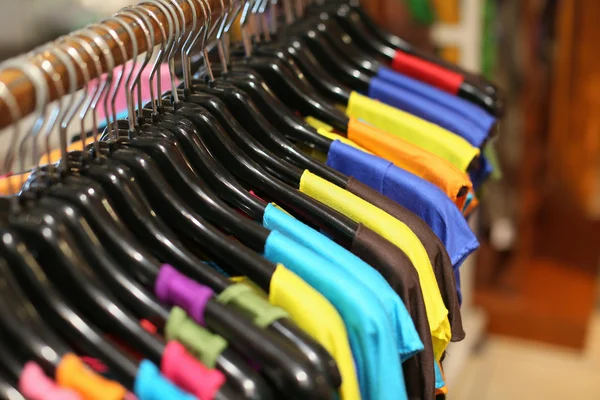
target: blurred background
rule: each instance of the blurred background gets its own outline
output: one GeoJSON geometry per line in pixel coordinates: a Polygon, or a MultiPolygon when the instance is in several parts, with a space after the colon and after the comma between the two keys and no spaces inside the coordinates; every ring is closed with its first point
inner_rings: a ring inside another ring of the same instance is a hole
{"type": "MultiPolygon", "coordinates": [[[[362,0],[362,4],[388,30],[451,61],[485,74],[503,89],[508,109],[495,144],[500,169],[481,195],[483,206],[475,223],[483,247],[463,268],[463,317],[468,339],[449,349],[445,368],[451,399],[597,399],[595,384],[600,381],[600,304],[598,300],[600,236],[600,53],[596,48],[600,32],[600,2],[596,0],[362,0]]],[[[17,55],[58,36],[110,15],[132,1],[110,0],[0,0],[0,60],[17,55]]]]}

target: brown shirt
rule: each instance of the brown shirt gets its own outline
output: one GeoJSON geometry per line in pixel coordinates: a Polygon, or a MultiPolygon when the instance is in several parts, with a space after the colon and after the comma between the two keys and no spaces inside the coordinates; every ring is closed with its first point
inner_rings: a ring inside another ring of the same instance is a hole
{"type": "Polygon", "coordinates": [[[461,316],[452,263],[443,244],[431,229],[426,222],[412,212],[366,185],[351,177],[349,180],[347,190],[381,209],[405,224],[412,230],[422,243],[430,259],[443,300],[448,311],[448,316],[451,327],[452,336],[451,341],[456,342],[463,340],[465,336],[461,316]]]}
{"type": "Polygon", "coordinates": [[[424,350],[403,363],[403,369],[408,398],[412,400],[421,399],[433,399],[435,395],[435,385],[434,358],[432,340],[421,289],[418,274],[410,260],[402,250],[375,232],[361,224],[355,235],[351,250],[354,254],[380,272],[394,290],[400,297],[405,305],[414,323],[420,338],[424,345],[424,350]]]}

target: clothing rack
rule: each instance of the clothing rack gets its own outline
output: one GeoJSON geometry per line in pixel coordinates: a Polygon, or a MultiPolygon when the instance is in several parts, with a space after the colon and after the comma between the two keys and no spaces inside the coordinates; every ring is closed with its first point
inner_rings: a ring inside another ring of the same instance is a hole
{"type": "Polygon", "coordinates": [[[82,358],[105,364],[123,399],[130,390],[141,400],[201,398],[214,400],[292,398],[322,400],[434,399],[448,392],[442,362],[448,344],[464,340],[458,273],[464,258],[480,246],[466,219],[478,206],[475,190],[487,176],[480,149],[493,130],[501,104],[491,83],[418,56],[417,50],[381,30],[362,9],[346,4],[310,4],[308,0],[159,0],[144,0],[99,23],[65,36],[0,65],[0,127],[13,127],[0,181],[8,188],[0,198],[0,280],[9,290],[0,290],[0,399],[5,388],[26,393],[21,381],[25,364],[39,365],[55,387],[87,390],[62,379],[61,367],[74,357],[86,368],[82,358]],[[226,31],[241,13],[242,45],[228,43],[226,31]],[[211,67],[207,50],[216,27],[220,66],[211,67]],[[157,79],[159,102],[154,95],[154,76],[164,68],[172,85],[166,93],[157,79]],[[188,69],[196,41],[202,44],[203,68],[188,69]],[[175,57],[182,57],[183,81],[179,86],[173,67],[175,57]],[[30,129],[22,130],[20,120],[29,114],[36,118],[30,129]],[[366,61],[377,70],[354,67],[355,60],[366,61]],[[162,43],[161,50],[146,77],[152,54],[162,43]],[[153,18],[138,18],[134,10],[147,10],[153,18]],[[70,129],[81,138],[69,146],[70,129]],[[60,139],[60,149],[52,150],[51,137],[60,139]],[[17,150],[21,168],[13,175],[17,150]],[[35,167],[29,172],[24,160],[31,159],[35,167]],[[356,43],[343,40],[345,34],[354,35],[356,43]],[[408,77],[416,70],[424,81],[408,77]],[[115,68],[117,81],[106,71],[115,68]],[[143,82],[151,98],[145,100],[143,82]],[[283,15],[287,23],[277,27],[283,15]]]}
{"type": "MultiPolygon", "coordinates": [[[[0,71],[0,84],[5,84],[15,99],[19,107],[21,118],[34,111],[36,102],[36,93],[34,85],[24,72],[17,69],[8,68],[0,71]]],[[[102,36],[110,46],[111,53],[116,65],[121,65],[128,61],[133,55],[133,48],[131,40],[123,27],[114,21],[106,21],[99,24],[115,30],[126,47],[127,59],[123,60],[119,47],[111,35],[101,28],[91,28],[102,36]]],[[[45,52],[36,57],[37,66],[43,62],[50,62],[55,69],[57,75],[56,79],[60,79],[64,84],[64,90],[68,93],[70,89],[67,69],[51,52],[45,52]]],[[[149,50],[142,28],[131,18],[123,15],[122,19],[132,28],[138,42],[138,55],[149,50]]],[[[76,41],[66,38],[65,40],[80,53],[82,60],[87,64],[90,78],[97,78],[100,72],[95,70],[94,63],[86,51],[79,51],[83,46],[76,41]]],[[[212,12],[213,17],[219,16],[223,10],[223,5],[227,8],[236,4],[239,0],[205,0],[212,12]]],[[[185,18],[185,27],[191,26],[193,22],[191,0],[171,0],[180,6],[185,18]]],[[[8,126],[14,122],[8,107],[4,99],[0,99],[0,129],[8,126]]],[[[149,3],[136,6],[146,8],[152,11],[163,24],[167,25],[167,18],[160,8],[149,3]]],[[[91,46],[101,62],[103,70],[106,70],[106,60],[102,54],[102,50],[89,38],[83,37],[91,46]]],[[[45,75],[49,92],[49,102],[59,97],[55,87],[50,76],[45,75]]],[[[153,19],[154,33],[154,40],[157,45],[162,43],[161,31],[153,19]]],[[[83,88],[84,82],[81,72],[77,69],[77,89],[83,88]]],[[[204,22],[203,15],[199,14],[196,22],[204,22]]]]}

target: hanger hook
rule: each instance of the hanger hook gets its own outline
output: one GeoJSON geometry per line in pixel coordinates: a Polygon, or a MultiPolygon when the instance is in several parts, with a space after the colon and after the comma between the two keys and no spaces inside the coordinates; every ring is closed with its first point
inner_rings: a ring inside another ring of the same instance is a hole
{"type": "Polygon", "coordinates": [[[288,26],[295,22],[295,16],[293,12],[293,9],[292,0],[282,0],[283,4],[284,12],[286,23],[287,27],[288,26]]]}
{"type": "Polygon", "coordinates": [[[173,29],[171,16],[168,10],[161,3],[150,0],[138,3],[139,9],[144,11],[158,24],[161,34],[161,45],[156,57],[149,76],[149,85],[152,108],[152,113],[153,119],[159,115],[158,109],[158,105],[162,106],[161,79],[159,75],[158,86],[158,99],[154,89],[154,77],[164,58],[165,50],[170,43],[173,29]],[[141,6],[145,4],[152,4],[161,10],[167,19],[167,24],[169,28],[168,36],[164,25],[157,16],[155,12],[145,7],[141,6]]]}
{"type": "Polygon", "coordinates": [[[272,34],[277,34],[279,30],[278,13],[278,9],[279,1],[277,0],[270,0],[269,11],[270,9],[271,22],[270,27],[271,25],[271,30],[272,34]]]}
{"type": "Polygon", "coordinates": [[[215,79],[210,62],[208,50],[207,46],[210,32],[210,29],[212,25],[212,10],[208,1],[202,0],[201,4],[202,6],[204,17],[203,32],[201,44],[202,53],[203,61],[206,73],[208,77],[209,82],[214,82],[215,79]]]}
{"type": "MultiPolygon", "coordinates": [[[[9,60],[2,65],[11,68],[18,69],[27,75],[34,85],[36,94],[35,120],[28,133],[23,136],[19,143],[18,139],[11,145],[14,146],[18,143],[19,167],[20,173],[26,169],[25,163],[26,157],[26,149],[25,144],[28,140],[32,140],[33,148],[36,148],[35,138],[44,125],[46,120],[49,95],[45,78],[40,68],[35,65],[28,54],[15,60],[9,60]],[[16,66],[25,62],[21,69],[16,66]]],[[[19,187],[23,186],[25,180],[22,179],[19,187]]]]}
{"type": "Polygon", "coordinates": [[[264,37],[265,42],[271,42],[272,39],[269,24],[269,20],[266,13],[269,4],[269,0],[260,0],[259,5],[258,12],[262,30],[264,37]]]}
{"type": "MultiPolygon", "coordinates": [[[[61,163],[63,170],[66,169],[67,155],[66,149],[67,145],[66,134],[63,139],[62,130],[62,124],[65,118],[67,112],[72,106],[75,100],[74,95],[77,85],[77,75],[73,60],[64,49],[60,48],[56,43],[50,43],[46,50],[57,58],[63,65],[67,71],[69,88],[67,99],[67,106],[64,107],[65,92],[64,81],[60,80],[55,80],[55,86],[60,97],[59,103],[60,105],[60,115],[55,123],[59,123],[59,134],[61,157],[61,163]]],[[[53,129],[49,129],[45,133],[46,160],[50,169],[52,168],[51,157],[50,135],[53,129]]],[[[53,68],[51,65],[46,68],[53,68]]]]}
{"type": "Polygon", "coordinates": [[[251,0],[252,2],[251,12],[249,18],[249,26],[250,34],[251,38],[255,38],[256,43],[260,43],[262,40],[261,36],[260,25],[257,21],[261,2],[258,0],[251,0]]]}
{"type": "MultiPolygon", "coordinates": [[[[38,137],[40,132],[44,129],[47,124],[48,118],[48,110],[49,102],[47,101],[43,108],[43,110],[35,119],[33,124],[30,129],[29,133],[23,136],[19,142],[18,151],[20,163],[20,172],[25,171],[25,162],[27,150],[26,143],[30,141],[32,143],[31,147],[32,151],[31,153],[32,166],[37,166],[38,162],[35,157],[38,153],[37,149],[38,147],[38,137]]],[[[21,58],[28,60],[29,65],[38,69],[41,73],[41,67],[35,64],[35,58],[38,53],[30,52],[21,58]]],[[[48,87],[44,77],[42,84],[46,84],[46,91],[48,87]]]]}
{"type": "MultiPolygon", "coordinates": [[[[95,88],[91,94],[83,97],[81,105],[79,117],[80,121],[80,129],[81,127],[80,135],[82,146],[82,157],[87,158],[89,154],[85,151],[85,147],[87,144],[87,133],[85,127],[85,120],[91,108],[92,102],[99,91],[100,85],[99,80],[96,80],[95,88]]],[[[72,40],[77,41],[88,54],[93,62],[96,74],[99,78],[103,72],[100,58],[96,53],[88,41],[76,35],[80,32],[75,32],[69,35],[69,39],[72,40]]],[[[84,91],[89,91],[89,87],[87,84],[84,91]]]]}
{"type": "Polygon", "coordinates": [[[173,14],[176,28],[175,39],[168,53],[167,58],[171,82],[171,95],[173,99],[173,105],[175,108],[179,108],[180,103],[176,81],[175,66],[174,57],[175,59],[176,50],[178,49],[185,34],[186,30],[185,14],[180,4],[175,0],[159,0],[169,8],[173,14]],[[176,9],[179,15],[180,19],[177,16],[176,9]]]}
{"type": "MultiPolygon", "coordinates": [[[[122,78],[127,68],[127,53],[123,41],[119,38],[118,33],[113,29],[111,27],[109,32],[117,42],[121,52],[123,60],[121,66],[122,66],[118,75],[117,80],[110,99],[113,118],[114,139],[119,137],[119,128],[117,118],[116,101],[120,88],[122,82],[122,78]]],[[[125,88],[129,87],[129,84],[137,63],[137,59],[139,52],[137,40],[131,27],[116,15],[108,18],[102,22],[111,21],[117,23],[123,28],[129,37],[132,45],[132,61],[129,72],[125,81],[125,88]]],[[[132,134],[135,126],[132,116],[133,116],[133,104],[131,101],[131,94],[126,90],[128,110],[129,112],[129,133],[132,134]]]]}
{"type": "MultiPolygon", "coordinates": [[[[139,80],[144,66],[149,60],[148,55],[137,70],[138,56],[141,55],[140,46],[139,42],[132,35],[131,39],[135,41],[135,51],[132,57],[130,70],[125,81],[125,92],[128,112],[129,132],[130,136],[134,135],[137,123],[136,118],[136,113],[134,101],[134,91],[136,82],[139,80]]],[[[146,45],[150,50],[152,41],[150,37],[150,33],[142,18],[131,12],[126,10],[121,10],[114,16],[120,19],[125,17],[131,19],[136,22],[144,34],[146,45]]]]}
{"type": "Polygon", "coordinates": [[[253,52],[252,39],[249,29],[250,29],[249,23],[251,18],[252,4],[251,0],[245,0],[241,18],[240,21],[240,25],[242,36],[243,43],[246,57],[251,57],[253,52]]]}
{"type": "Polygon", "coordinates": [[[149,63],[155,51],[155,33],[153,25],[149,17],[138,8],[134,7],[128,7],[119,11],[117,14],[129,17],[135,20],[144,32],[146,39],[146,45],[147,47],[146,56],[140,67],[134,80],[128,88],[128,92],[130,92],[132,96],[131,103],[131,108],[135,116],[133,97],[134,88],[137,86],[138,102],[138,120],[140,123],[144,120],[143,113],[143,109],[142,86],[140,82],[143,72],[149,63]]]}
{"type": "MultiPolygon", "coordinates": [[[[103,78],[99,75],[98,80],[97,89],[92,98],[91,106],[92,112],[92,134],[95,152],[95,157],[102,157],[98,142],[99,138],[97,114],[97,106],[100,100],[103,96],[107,96],[108,90],[112,84],[113,76],[113,71],[115,64],[110,47],[105,39],[101,35],[91,29],[99,27],[98,24],[94,24],[87,27],[77,34],[91,38],[101,50],[105,60],[107,73],[105,74],[103,78]]],[[[108,115],[105,107],[105,115],[108,124],[108,115]]]]}
{"type": "MultiPolygon", "coordinates": [[[[50,61],[44,60],[42,54],[48,52],[44,49],[55,44],[49,44],[41,48],[32,58],[42,57],[41,61],[38,68],[43,69],[46,74],[54,85],[58,96],[58,102],[53,103],[51,107],[51,111],[45,125],[45,130],[40,129],[36,136],[45,138],[45,151],[46,157],[45,161],[48,165],[49,172],[48,175],[48,183],[50,182],[50,178],[53,166],[50,162],[49,157],[51,150],[50,142],[49,138],[62,114],[63,110],[64,96],[65,91],[63,81],[50,61]]],[[[39,156],[38,147],[38,140],[35,136],[33,139],[32,164],[38,169],[44,160],[39,156]]],[[[47,81],[46,85],[49,89],[49,84],[47,81]]],[[[21,146],[24,144],[22,141],[21,146]]]]}
{"type": "Polygon", "coordinates": [[[226,43],[225,48],[226,46],[226,52],[225,56],[227,63],[225,64],[229,65],[230,61],[230,31],[233,25],[236,21],[239,15],[243,12],[246,3],[235,2],[235,6],[234,10],[231,14],[233,15],[224,27],[224,39],[226,43]]]}
{"type": "Polygon", "coordinates": [[[81,56],[78,49],[67,41],[72,38],[66,37],[61,37],[56,42],[57,46],[62,45],[67,47],[66,52],[78,67],[82,74],[83,78],[83,89],[80,95],[75,93],[76,86],[70,88],[70,95],[69,103],[62,117],[59,131],[61,151],[62,156],[61,161],[62,170],[67,171],[68,165],[67,161],[68,133],[69,126],[75,115],[82,105],[87,97],[88,91],[88,84],[91,78],[87,64],[81,56]]]}
{"type": "MultiPolygon", "coordinates": [[[[15,97],[5,83],[0,80],[0,97],[6,104],[12,120],[13,132],[11,143],[7,148],[4,159],[4,164],[3,168],[5,173],[11,173],[15,158],[15,147],[21,135],[21,122],[22,114],[18,103],[15,97]]],[[[17,64],[15,59],[15,64],[11,65],[2,65],[2,69],[16,69],[24,73],[33,84],[36,94],[36,110],[40,112],[43,105],[43,99],[37,80],[24,71],[25,67],[21,63],[17,64]]],[[[14,196],[11,200],[9,216],[17,214],[20,210],[20,206],[18,196],[14,196]]],[[[10,194],[15,192],[12,186],[12,181],[10,178],[8,182],[10,194]]],[[[25,178],[21,178],[19,188],[23,186],[25,178]]]]}
{"type": "MultiPolygon", "coordinates": [[[[186,92],[190,90],[191,86],[191,74],[190,70],[191,68],[187,58],[188,53],[187,49],[192,47],[194,45],[202,31],[202,26],[198,31],[198,33],[194,36],[195,31],[197,26],[198,18],[197,10],[194,1],[190,0],[186,0],[190,7],[192,11],[192,26],[187,35],[184,35],[185,39],[183,44],[181,47],[181,58],[183,73],[184,89],[186,92]]],[[[204,11],[204,16],[206,16],[206,13],[202,5],[201,6],[204,11]]]]}
{"type": "MultiPolygon", "coordinates": [[[[108,86],[104,96],[103,103],[106,119],[106,123],[109,128],[112,126],[112,132],[111,137],[116,140],[118,132],[118,125],[115,101],[116,95],[111,93],[118,91],[125,71],[125,63],[121,64],[121,68],[117,74],[116,82],[113,88],[114,75],[114,71],[117,65],[111,51],[111,59],[113,63],[113,68],[108,69],[107,82],[108,86]]],[[[116,21],[113,16],[99,23],[93,24],[92,27],[102,30],[109,34],[121,52],[121,57],[123,60],[127,60],[127,54],[124,43],[119,36],[115,29],[106,24],[107,21],[114,21],[120,24],[120,21],[116,21]]]]}
{"type": "MultiPolygon", "coordinates": [[[[229,60],[228,56],[229,50],[228,35],[226,31],[227,27],[229,23],[228,19],[231,12],[233,8],[233,3],[234,2],[230,1],[227,8],[227,11],[225,11],[217,32],[216,38],[220,62],[222,66],[222,74],[228,74],[228,64],[229,60]]],[[[222,2],[221,0],[222,7],[224,7],[222,2]]]]}

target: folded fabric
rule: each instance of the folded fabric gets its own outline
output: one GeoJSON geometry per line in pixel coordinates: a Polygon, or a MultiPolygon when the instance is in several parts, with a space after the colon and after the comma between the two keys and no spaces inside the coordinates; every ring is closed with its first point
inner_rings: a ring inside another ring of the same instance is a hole
{"type": "Polygon", "coordinates": [[[270,261],[283,264],[329,300],[343,318],[348,334],[357,371],[362,399],[406,399],[406,389],[391,323],[381,303],[362,282],[349,275],[340,274],[338,269],[330,262],[278,231],[272,231],[267,239],[264,255],[270,261]]]}
{"type": "Polygon", "coordinates": [[[423,97],[435,102],[471,121],[481,128],[484,132],[491,133],[497,121],[497,119],[478,106],[466,100],[443,91],[427,83],[420,81],[386,67],[382,67],[378,70],[377,77],[392,84],[397,87],[409,91],[414,95],[423,97]]]}
{"type": "Polygon", "coordinates": [[[428,255],[416,235],[403,223],[373,205],[319,177],[305,170],[300,183],[300,191],[344,214],[356,222],[363,224],[393,243],[404,251],[414,265],[418,272],[425,301],[426,309],[433,340],[435,357],[439,360],[451,338],[451,333],[447,310],[443,302],[428,255]]]}
{"type": "Polygon", "coordinates": [[[364,153],[359,150],[337,141],[332,144],[328,154],[327,165],[347,175],[357,179],[405,207],[426,221],[431,228],[444,244],[456,269],[467,256],[477,249],[479,245],[476,237],[465,220],[460,210],[435,186],[419,177],[397,167],[390,162],[382,158],[364,153]]]}
{"type": "Polygon", "coordinates": [[[334,264],[341,273],[351,275],[370,288],[375,295],[379,298],[392,322],[400,356],[402,363],[423,349],[423,345],[420,340],[406,307],[398,295],[390,286],[380,273],[367,264],[358,257],[342,247],[327,237],[271,204],[269,204],[264,214],[263,225],[269,229],[281,232],[334,264]]]}
{"type": "Polygon", "coordinates": [[[472,184],[467,174],[448,161],[403,139],[375,127],[369,126],[351,117],[349,124],[348,139],[377,155],[391,162],[395,165],[432,183],[439,188],[461,209],[466,201],[466,194],[472,188],[472,184]]]}
{"type": "Polygon", "coordinates": [[[476,147],[481,147],[487,138],[489,133],[489,129],[483,129],[467,118],[456,112],[448,109],[434,100],[417,95],[411,90],[396,86],[380,78],[375,77],[371,79],[368,93],[369,97],[428,121],[446,129],[465,139],[471,144],[476,147]]]}

